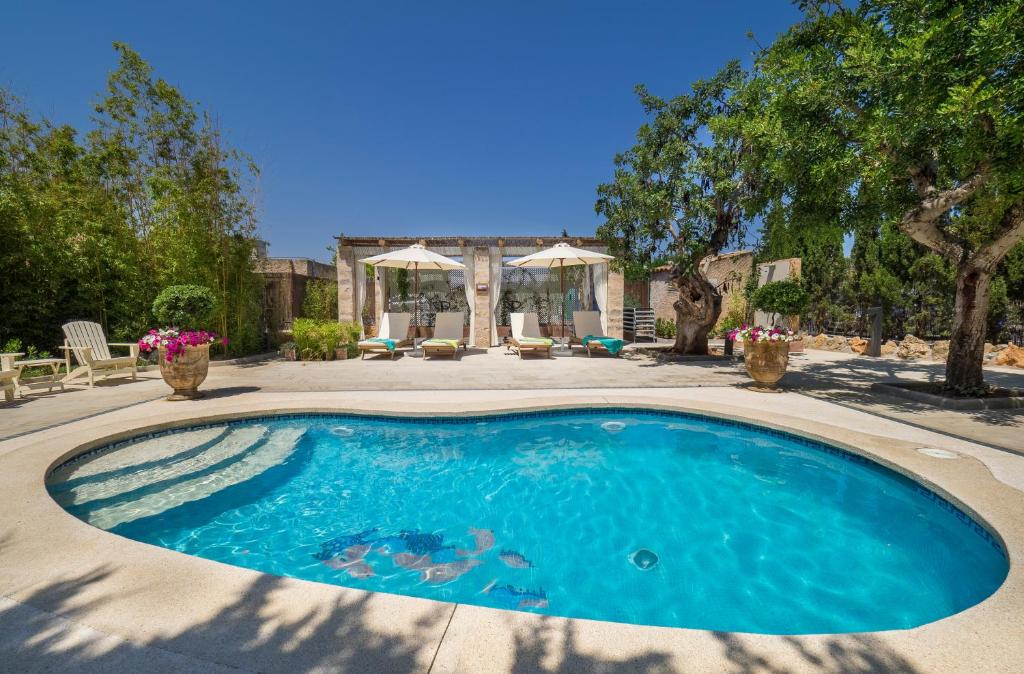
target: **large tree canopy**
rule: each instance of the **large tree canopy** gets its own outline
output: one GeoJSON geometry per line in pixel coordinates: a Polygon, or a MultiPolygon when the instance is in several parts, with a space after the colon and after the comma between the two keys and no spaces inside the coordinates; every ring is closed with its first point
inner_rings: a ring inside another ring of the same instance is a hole
{"type": "Polygon", "coordinates": [[[807,17],[760,53],[749,94],[763,106],[747,127],[768,170],[782,184],[783,194],[770,205],[796,227],[840,227],[847,232],[889,221],[914,240],[944,259],[954,268],[956,297],[946,378],[947,387],[967,392],[983,388],[983,346],[992,275],[1003,258],[1024,236],[1024,1],[1012,0],[864,0],[851,7],[821,0],[801,3],[807,17]]]}
{"type": "Polygon", "coordinates": [[[248,158],[223,146],[217,127],[175,88],[154,76],[148,63],[124,44],[114,44],[121,62],[109,77],[106,92],[95,106],[94,127],[83,139],[74,129],[34,120],[12,96],[0,88],[0,240],[0,305],[5,308],[0,327],[0,343],[13,338],[49,350],[61,339],[60,325],[71,318],[98,320],[115,340],[137,339],[153,321],[151,305],[161,287],[191,282],[214,290],[216,298],[214,329],[231,338],[230,348],[238,353],[258,349],[261,336],[260,278],[253,271],[255,220],[250,190],[256,173],[248,158]]]}
{"type": "Polygon", "coordinates": [[[674,305],[677,313],[676,350],[685,353],[707,353],[707,335],[721,314],[721,295],[700,270],[700,262],[740,236],[741,227],[749,216],[749,201],[754,185],[745,167],[746,149],[736,126],[740,98],[735,94],[744,85],[745,75],[738,63],[731,63],[710,79],[694,83],[691,92],[666,100],[650,94],[642,85],[636,89],[645,112],[654,118],[639,128],[636,145],[615,157],[614,182],[599,185],[596,211],[607,219],[597,230],[628,274],[644,274],[657,265],[670,264],[679,295],[674,305]]]}

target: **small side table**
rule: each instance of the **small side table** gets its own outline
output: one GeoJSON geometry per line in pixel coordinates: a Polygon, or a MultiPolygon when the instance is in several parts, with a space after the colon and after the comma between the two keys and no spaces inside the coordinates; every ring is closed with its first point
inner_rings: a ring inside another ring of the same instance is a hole
{"type": "Polygon", "coordinates": [[[5,400],[9,402],[14,400],[14,397],[17,390],[17,379],[19,372],[13,365],[15,359],[26,354],[19,352],[15,353],[11,353],[0,353],[0,391],[3,391],[5,400]]]}
{"type": "Polygon", "coordinates": [[[65,384],[59,374],[60,366],[65,364],[65,360],[60,358],[42,358],[30,360],[17,361],[13,362],[13,368],[17,373],[14,378],[15,390],[24,398],[26,390],[46,388],[49,392],[57,385],[63,392],[65,384]],[[49,366],[52,372],[49,376],[45,376],[36,381],[25,383],[20,382],[22,371],[28,367],[42,367],[49,366]]]}

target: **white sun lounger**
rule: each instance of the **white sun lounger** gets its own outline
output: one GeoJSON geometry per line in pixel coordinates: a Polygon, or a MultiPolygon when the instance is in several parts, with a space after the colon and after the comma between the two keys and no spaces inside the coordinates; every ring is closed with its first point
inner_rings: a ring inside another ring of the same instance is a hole
{"type": "MultiPolygon", "coordinates": [[[[581,345],[584,337],[605,337],[600,318],[600,311],[573,311],[573,330],[574,334],[569,345],[577,344],[581,345]]],[[[594,352],[603,353],[608,353],[608,349],[602,343],[592,339],[586,346],[588,356],[592,356],[594,352]]]]}
{"type": "Polygon", "coordinates": [[[542,335],[536,313],[510,313],[511,337],[508,347],[515,351],[522,360],[524,353],[544,353],[550,358],[554,340],[542,335]]]}
{"type": "Polygon", "coordinates": [[[435,324],[432,338],[423,341],[420,345],[423,350],[425,358],[441,355],[448,355],[453,359],[457,356],[460,345],[465,351],[467,344],[464,334],[465,312],[438,312],[435,317],[435,324]]]}
{"type": "Polygon", "coordinates": [[[411,345],[413,341],[408,338],[409,324],[411,320],[411,313],[389,313],[382,314],[379,331],[376,339],[390,339],[395,341],[395,350],[388,350],[386,343],[370,340],[361,340],[357,346],[363,359],[367,353],[374,354],[388,353],[393,360],[398,348],[411,345]]]}

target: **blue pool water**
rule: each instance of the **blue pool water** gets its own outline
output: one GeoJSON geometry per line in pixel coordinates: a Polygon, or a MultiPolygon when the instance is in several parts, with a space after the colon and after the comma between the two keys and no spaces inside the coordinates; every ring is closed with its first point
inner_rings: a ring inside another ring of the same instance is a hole
{"type": "Polygon", "coordinates": [[[783,434],[673,412],[575,410],[534,415],[429,421],[342,416],[283,416],[201,427],[143,438],[95,453],[57,468],[48,480],[52,496],[77,517],[120,535],[197,556],[274,574],[371,590],[546,614],[653,625],[781,634],[863,631],[913,627],[956,613],[984,599],[998,587],[1009,569],[1003,551],[986,530],[928,489],[860,457],[783,434]]]}

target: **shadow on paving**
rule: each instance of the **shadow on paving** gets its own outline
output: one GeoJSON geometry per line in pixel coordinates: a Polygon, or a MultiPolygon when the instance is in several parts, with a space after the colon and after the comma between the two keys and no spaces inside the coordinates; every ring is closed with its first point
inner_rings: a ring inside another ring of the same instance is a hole
{"type": "MultiPolygon", "coordinates": [[[[262,576],[235,602],[180,634],[155,635],[139,645],[89,629],[82,639],[67,621],[88,626],[92,611],[112,600],[103,598],[86,599],[94,582],[110,581],[117,571],[100,567],[67,580],[55,580],[36,588],[23,604],[0,604],[0,670],[21,672],[202,671],[249,671],[280,672],[331,671],[394,673],[426,671],[437,649],[436,638],[450,617],[453,608],[443,604],[416,623],[410,635],[383,634],[367,625],[361,616],[375,595],[335,603],[327,612],[321,604],[292,619],[270,613],[268,598],[285,582],[275,576],[262,576]]],[[[746,643],[744,634],[711,633],[729,667],[726,671],[756,674],[781,674],[794,671],[845,674],[876,672],[917,673],[913,665],[878,639],[862,635],[839,635],[810,649],[802,637],[782,637],[800,661],[797,670],[777,665],[764,653],[746,643]]],[[[579,650],[573,623],[545,618],[529,629],[515,631],[510,674],[548,673],[557,674],[600,672],[609,674],[687,672],[686,663],[674,664],[669,653],[657,650],[619,659],[599,658],[579,650]]],[[[188,610],[187,601],[182,605],[168,610],[188,610]]]]}
{"type": "MultiPolygon", "coordinates": [[[[870,386],[875,383],[893,380],[942,382],[944,375],[945,364],[879,360],[859,358],[840,361],[816,362],[803,362],[787,374],[782,383],[788,389],[823,399],[869,408],[876,413],[879,406],[904,414],[915,414],[925,412],[941,412],[993,426],[1014,426],[1024,417],[1024,410],[1017,409],[989,410],[950,410],[914,400],[884,394],[871,390],[870,386]]],[[[1005,388],[1024,388],[1024,374],[985,370],[986,383],[1005,388]]]]}

